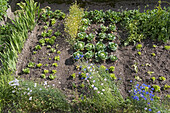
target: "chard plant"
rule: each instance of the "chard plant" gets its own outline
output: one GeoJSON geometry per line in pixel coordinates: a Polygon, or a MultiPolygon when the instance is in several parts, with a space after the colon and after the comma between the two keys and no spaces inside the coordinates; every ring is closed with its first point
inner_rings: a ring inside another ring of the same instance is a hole
{"type": "Polygon", "coordinates": [[[28,68],[24,68],[26,69],[22,69],[23,73],[25,74],[29,74],[30,73],[30,69],[28,68]]]}
{"type": "Polygon", "coordinates": [[[111,55],[110,54],[109,59],[114,62],[119,59],[115,56],[113,55],[111,55]]]}
{"type": "Polygon", "coordinates": [[[95,47],[92,43],[88,43],[85,45],[85,49],[88,51],[90,51],[94,49],[95,47]]]}
{"type": "Polygon", "coordinates": [[[97,51],[101,51],[106,49],[105,43],[104,45],[100,40],[96,45],[96,47],[95,47],[97,51]]]}
{"type": "Polygon", "coordinates": [[[111,41],[115,40],[116,38],[116,36],[114,34],[110,33],[107,35],[107,39],[111,41]]]}
{"type": "Polygon", "coordinates": [[[85,43],[82,41],[78,41],[76,44],[75,42],[74,49],[78,51],[79,50],[84,50],[85,43]]]}
{"type": "Polygon", "coordinates": [[[117,46],[117,44],[113,42],[109,42],[108,48],[113,51],[116,51],[117,49],[118,44],[117,46]]]}

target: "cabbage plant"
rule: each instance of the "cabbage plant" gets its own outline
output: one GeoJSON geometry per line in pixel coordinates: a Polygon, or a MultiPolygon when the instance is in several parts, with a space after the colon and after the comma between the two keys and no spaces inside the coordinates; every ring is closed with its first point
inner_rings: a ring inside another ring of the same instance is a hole
{"type": "Polygon", "coordinates": [[[107,39],[112,41],[116,39],[115,35],[111,33],[110,32],[107,36],[107,39]]]}
{"type": "Polygon", "coordinates": [[[107,60],[108,58],[108,53],[104,51],[99,51],[98,50],[97,55],[100,60],[107,60]]]}
{"type": "Polygon", "coordinates": [[[103,44],[100,40],[96,45],[96,50],[98,51],[107,49],[106,48],[105,44],[103,44]]]}
{"type": "Polygon", "coordinates": [[[117,44],[113,42],[109,42],[108,48],[113,51],[116,51],[117,49],[118,44],[117,46],[117,44]]]}
{"type": "Polygon", "coordinates": [[[86,50],[89,51],[94,49],[94,45],[91,43],[87,43],[85,47],[86,50]]]}
{"type": "Polygon", "coordinates": [[[106,38],[107,34],[106,36],[106,33],[99,33],[99,37],[101,40],[101,41],[106,38]]]}
{"type": "Polygon", "coordinates": [[[115,61],[119,59],[115,56],[113,55],[111,55],[109,56],[109,57],[111,61],[115,61]]]}
{"type": "Polygon", "coordinates": [[[88,35],[84,32],[80,32],[79,34],[78,32],[78,38],[81,40],[85,39],[87,36],[88,35]]]}
{"type": "Polygon", "coordinates": [[[74,48],[76,50],[84,50],[85,43],[82,41],[77,41],[79,42],[75,43],[74,48]]]}
{"type": "Polygon", "coordinates": [[[88,36],[86,37],[88,41],[92,41],[95,37],[96,35],[92,33],[88,34],[90,35],[86,35],[88,36]]]}
{"type": "Polygon", "coordinates": [[[85,58],[90,59],[94,56],[94,53],[91,51],[89,51],[85,53],[85,58]]]}

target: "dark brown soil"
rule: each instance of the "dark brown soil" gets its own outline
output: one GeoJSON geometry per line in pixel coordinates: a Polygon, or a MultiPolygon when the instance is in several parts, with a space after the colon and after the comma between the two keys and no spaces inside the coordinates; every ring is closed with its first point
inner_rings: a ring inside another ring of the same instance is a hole
{"type": "MultiPolygon", "coordinates": [[[[55,84],[55,86],[63,91],[68,97],[70,100],[74,96],[72,93],[72,83],[75,83],[77,85],[82,82],[78,77],[74,80],[69,76],[74,73],[79,73],[75,69],[76,64],[73,59],[72,55],[73,51],[71,47],[65,40],[65,36],[64,29],[63,20],[58,20],[54,28],[50,27],[55,31],[59,30],[63,34],[57,37],[55,44],[51,47],[55,48],[55,45],[58,44],[58,48],[61,52],[59,61],[55,61],[54,57],[59,54],[55,53],[51,53],[49,49],[46,48],[46,45],[40,50],[35,54],[33,54],[34,48],[38,43],[38,40],[43,37],[39,36],[43,30],[44,23],[40,24],[35,27],[34,31],[30,33],[22,52],[19,56],[18,59],[16,75],[24,79],[28,80],[32,80],[41,84],[47,81],[49,85],[55,84]],[[40,77],[44,69],[53,70],[53,69],[57,70],[56,78],[54,80],[50,80],[48,77],[50,73],[48,74],[46,80],[40,77]],[[22,69],[26,67],[29,62],[33,62],[36,64],[41,63],[44,65],[39,68],[35,67],[30,69],[30,74],[23,74],[22,69]],[[58,64],[58,67],[53,67],[51,64],[55,62],[58,64]],[[49,64],[48,66],[44,66],[45,64],[49,64]],[[53,58],[50,61],[49,58],[53,58]]],[[[127,97],[132,86],[136,83],[142,84],[143,83],[150,85],[158,85],[162,88],[160,93],[157,93],[159,97],[170,93],[170,90],[163,90],[163,87],[165,84],[170,85],[170,80],[169,76],[170,72],[170,51],[164,49],[165,44],[157,43],[147,39],[141,43],[143,46],[141,50],[141,55],[138,55],[138,50],[136,50],[136,46],[130,45],[126,47],[122,46],[119,42],[119,40],[116,41],[119,43],[119,48],[114,54],[118,57],[118,61],[114,62],[107,62],[102,64],[108,68],[111,66],[115,66],[115,74],[117,77],[119,82],[121,83],[119,87],[123,97],[127,97]],[[162,76],[166,78],[166,81],[160,81],[158,77],[162,76]],[[135,63],[139,71],[136,73],[133,66],[135,63]],[[147,72],[150,71],[155,72],[150,76],[147,72]],[[155,77],[156,78],[155,82],[152,82],[151,77],[155,77]],[[136,80],[134,76],[139,76],[140,80],[136,80]],[[157,55],[152,57],[151,53],[155,53],[157,55]],[[155,48],[153,47],[153,43],[158,46],[155,48]],[[147,63],[151,66],[146,66],[147,63]]],[[[123,38],[121,34],[116,32],[117,37],[123,38]]],[[[97,24],[92,26],[97,28],[97,24]]],[[[169,43],[165,45],[170,45],[169,43]]]]}

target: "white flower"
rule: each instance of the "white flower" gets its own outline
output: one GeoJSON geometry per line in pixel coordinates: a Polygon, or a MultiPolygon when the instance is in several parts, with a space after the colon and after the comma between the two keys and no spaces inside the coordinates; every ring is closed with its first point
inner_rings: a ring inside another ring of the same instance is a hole
{"type": "Polygon", "coordinates": [[[30,97],[29,100],[32,100],[32,97],[30,97]]]}
{"type": "Polygon", "coordinates": [[[41,90],[42,90],[42,88],[38,89],[41,90]]]}
{"type": "Polygon", "coordinates": [[[94,87],[94,85],[90,85],[93,87],[94,87]]]}
{"type": "Polygon", "coordinates": [[[48,84],[47,87],[50,87],[48,84]]]}
{"type": "Polygon", "coordinates": [[[34,87],[38,86],[37,85],[37,83],[34,83],[34,87]]]}
{"type": "Polygon", "coordinates": [[[103,93],[100,94],[103,95],[103,93]]]}
{"type": "Polygon", "coordinates": [[[13,90],[12,93],[15,93],[15,90],[13,90]]]}
{"type": "Polygon", "coordinates": [[[27,90],[30,90],[30,88],[27,88],[27,90]]]}
{"type": "Polygon", "coordinates": [[[95,80],[93,80],[93,83],[95,83],[95,80]]]}
{"type": "Polygon", "coordinates": [[[100,92],[101,91],[96,92],[99,94],[100,92]]]}
{"type": "Polygon", "coordinates": [[[94,90],[98,90],[98,88],[96,87],[94,87],[94,90]]]}
{"type": "Polygon", "coordinates": [[[89,80],[86,81],[89,82],[89,80]]]}
{"type": "Polygon", "coordinates": [[[47,81],[44,81],[44,85],[47,85],[47,81]]]}
{"type": "Polygon", "coordinates": [[[146,106],[144,109],[147,110],[146,106]]]}
{"type": "Polygon", "coordinates": [[[103,85],[103,83],[100,84],[103,85]]]}
{"type": "Polygon", "coordinates": [[[30,95],[30,92],[28,92],[27,95],[30,95]]]}
{"type": "Polygon", "coordinates": [[[27,92],[24,92],[24,96],[26,93],[27,92]]]}
{"type": "Polygon", "coordinates": [[[56,84],[52,84],[53,88],[55,85],[56,84]]]}
{"type": "Polygon", "coordinates": [[[105,90],[106,89],[102,89],[103,93],[105,90]]]}
{"type": "Polygon", "coordinates": [[[32,90],[29,91],[32,92],[32,90]]]}
{"type": "Polygon", "coordinates": [[[19,86],[19,79],[18,81],[15,77],[15,80],[9,82],[9,85],[12,86],[19,86]]]}
{"type": "Polygon", "coordinates": [[[107,81],[106,77],[104,80],[107,81]]]}

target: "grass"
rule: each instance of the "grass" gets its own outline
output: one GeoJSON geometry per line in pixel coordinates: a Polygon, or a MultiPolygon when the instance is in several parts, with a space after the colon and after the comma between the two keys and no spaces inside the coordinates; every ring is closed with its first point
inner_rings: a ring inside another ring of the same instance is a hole
{"type": "MultiPolygon", "coordinates": [[[[0,48],[0,56],[3,67],[2,65],[0,72],[0,112],[5,112],[5,110],[12,112],[47,112],[51,111],[68,112],[126,112],[130,113],[135,112],[139,113],[152,112],[168,112],[169,108],[168,97],[161,101],[153,94],[152,88],[155,88],[155,90],[160,90],[160,87],[156,86],[151,87],[151,86],[144,84],[141,85],[137,84],[133,87],[131,91],[132,95],[125,100],[119,90],[119,81],[116,79],[118,76],[114,74],[115,67],[110,67],[108,70],[104,65],[98,66],[79,59],[79,58],[83,59],[83,55],[78,56],[76,55],[76,61],[78,61],[79,69],[80,73],[79,77],[83,78],[79,88],[73,83],[75,98],[71,103],[67,101],[67,97],[59,90],[53,86],[50,86],[46,80],[44,83],[39,84],[31,81],[27,81],[19,79],[14,78],[14,73],[16,69],[16,64],[18,55],[22,50],[24,43],[28,36],[28,32],[33,30],[36,24],[37,19],[40,15],[39,5],[32,0],[26,0],[26,3],[19,3],[21,11],[17,13],[17,17],[13,20],[12,19],[13,24],[7,24],[7,26],[2,26],[0,33],[4,35],[0,40],[2,41],[1,43],[7,45],[0,48]],[[110,69],[112,73],[108,73],[110,69]]],[[[77,39],[78,30],[81,25],[83,15],[85,15],[83,9],[80,9],[76,2],[69,8],[69,15],[67,15],[64,23],[65,27],[65,32],[69,34],[68,41],[72,44],[77,39]]],[[[116,14],[117,18],[116,22],[128,22],[126,26],[130,28],[129,37],[126,41],[131,42],[142,41],[144,35],[138,32],[140,28],[138,28],[139,23],[134,19],[127,21],[126,18],[134,12],[128,12],[124,12],[125,18],[121,20],[118,16],[121,17],[118,12],[116,14]]],[[[105,14],[101,11],[95,11],[88,14],[95,16],[94,23],[100,23],[104,22],[105,14]]],[[[160,6],[158,6],[158,10],[154,13],[159,15],[161,19],[163,14],[167,14],[166,10],[160,9],[160,6]]],[[[157,38],[164,41],[168,39],[168,33],[166,32],[166,36],[164,40],[163,36],[157,38]]],[[[133,66],[133,67],[137,74],[138,68],[136,63],[133,66]]],[[[43,78],[47,78],[45,74],[49,72],[48,70],[44,70],[43,78]]],[[[148,32],[144,32],[145,37],[150,34],[149,30],[148,32]]],[[[76,80],[76,72],[71,75],[76,80]]],[[[157,27],[163,26],[168,27],[164,24],[158,25],[157,23],[157,27]]],[[[57,55],[54,60],[58,60],[61,58],[57,55]]],[[[59,65],[56,63],[51,64],[56,67],[59,65]]],[[[51,74],[50,78],[53,79],[56,77],[51,74]]],[[[37,64],[37,67],[41,67],[43,64],[37,64]]],[[[25,71],[25,73],[29,73],[28,67],[25,71]]],[[[30,67],[34,67],[34,64],[30,63],[30,67]]],[[[56,69],[51,71],[54,73],[57,73],[56,69]]],[[[165,48],[169,51],[169,45],[165,48]]],[[[156,31],[154,35],[157,36],[157,32],[156,31]]],[[[55,35],[57,36],[61,33],[57,33],[55,35]]],[[[143,13],[136,12],[140,15],[143,13]]],[[[138,45],[139,46],[137,49],[143,47],[138,45]]],[[[107,20],[113,21],[111,18],[107,20]]],[[[149,21],[153,19],[150,17],[149,21]]],[[[155,17],[152,14],[151,17],[155,17]]],[[[59,50],[57,53],[60,54],[59,50]]],[[[108,17],[112,15],[107,15],[108,17]]],[[[153,76],[152,79],[154,81],[153,76]]]]}

